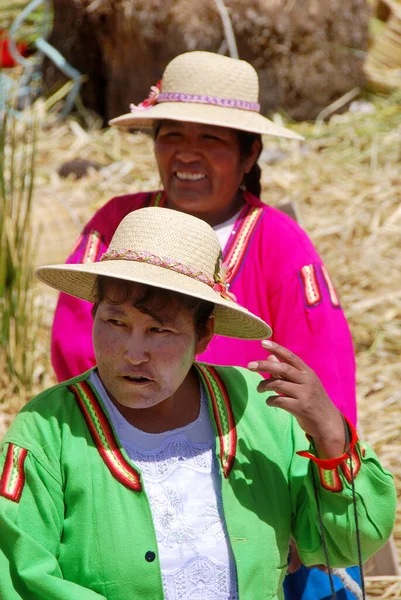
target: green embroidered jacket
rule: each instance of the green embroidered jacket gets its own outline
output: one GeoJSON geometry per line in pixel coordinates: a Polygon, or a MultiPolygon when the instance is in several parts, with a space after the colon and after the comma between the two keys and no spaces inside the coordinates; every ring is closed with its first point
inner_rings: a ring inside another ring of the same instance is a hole
{"type": "MultiPolygon", "coordinates": [[[[17,416],[2,442],[0,452],[0,600],[163,600],[163,592],[156,537],[148,499],[138,470],[120,446],[100,399],[87,380],[89,372],[44,392],[29,402],[17,416]],[[155,559],[149,562],[149,551],[155,554],[155,559]]],[[[319,529],[312,470],[317,484],[331,566],[342,567],[358,563],[349,463],[343,460],[314,463],[310,458],[295,454],[301,450],[310,450],[308,441],[294,418],[283,410],[267,407],[264,396],[255,391],[261,376],[241,368],[196,365],[208,392],[210,415],[216,431],[216,452],[219,459],[225,520],[236,564],[240,600],[282,599],[282,580],[286,572],[289,537],[295,538],[302,559],[307,566],[325,562],[319,529]]],[[[356,495],[362,552],[364,561],[386,542],[391,533],[395,517],[396,496],[392,476],[384,470],[371,449],[356,442],[353,453],[356,495]]]]}

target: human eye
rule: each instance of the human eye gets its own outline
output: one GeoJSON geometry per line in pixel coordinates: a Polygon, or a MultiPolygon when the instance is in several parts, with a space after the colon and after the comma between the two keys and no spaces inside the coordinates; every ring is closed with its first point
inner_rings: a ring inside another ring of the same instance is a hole
{"type": "Polygon", "coordinates": [[[151,330],[153,333],[160,334],[164,334],[171,333],[171,330],[168,329],[163,327],[152,327],[151,330]]]}
{"type": "Polygon", "coordinates": [[[122,321],[118,319],[113,318],[109,318],[108,321],[112,326],[119,327],[124,327],[125,325],[126,324],[122,321]]]}
{"type": "Polygon", "coordinates": [[[221,141],[221,140],[217,135],[209,133],[205,133],[203,137],[205,138],[203,139],[217,141],[221,141]]]}
{"type": "Polygon", "coordinates": [[[173,139],[181,137],[181,133],[178,129],[170,128],[166,128],[160,132],[160,137],[167,139],[173,139]]]}

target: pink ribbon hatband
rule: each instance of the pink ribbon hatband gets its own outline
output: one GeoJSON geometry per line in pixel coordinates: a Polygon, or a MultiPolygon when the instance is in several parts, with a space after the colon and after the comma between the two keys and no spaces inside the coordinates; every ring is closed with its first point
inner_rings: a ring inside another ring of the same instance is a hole
{"type": "Polygon", "coordinates": [[[157,103],[168,102],[182,102],[208,104],[231,108],[238,108],[243,110],[247,110],[255,112],[260,112],[260,104],[256,102],[251,102],[235,99],[229,99],[212,96],[202,95],[197,95],[175,92],[160,92],[157,98],[157,103]]]}
{"type": "Polygon", "coordinates": [[[164,268],[169,269],[202,282],[209,286],[223,298],[236,302],[235,296],[228,291],[225,284],[212,280],[206,275],[199,271],[195,271],[183,264],[170,259],[160,257],[148,252],[138,252],[131,250],[123,250],[119,251],[111,250],[102,255],[99,261],[116,260],[129,260],[139,262],[143,262],[164,268]]]}

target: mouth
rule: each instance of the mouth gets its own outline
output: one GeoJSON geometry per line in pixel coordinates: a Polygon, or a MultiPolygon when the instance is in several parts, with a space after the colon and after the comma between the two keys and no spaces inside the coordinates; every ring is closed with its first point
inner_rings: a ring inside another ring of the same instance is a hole
{"type": "Polygon", "coordinates": [[[180,181],[184,181],[197,182],[203,180],[207,178],[206,174],[202,173],[194,173],[179,171],[175,171],[174,174],[176,178],[180,181]]]}
{"type": "Polygon", "coordinates": [[[144,385],[152,383],[153,380],[145,376],[137,375],[125,375],[121,377],[123,379],[129,383],[135,385],[144,385]]]}

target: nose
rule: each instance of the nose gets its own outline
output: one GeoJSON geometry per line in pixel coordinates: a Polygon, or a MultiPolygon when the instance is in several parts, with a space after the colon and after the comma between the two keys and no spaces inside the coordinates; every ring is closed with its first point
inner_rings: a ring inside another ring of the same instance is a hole
{"type": "Polygon", "coordinates": [[[149,350],[147,346],[146,341],[144,336],[137,332],[132,332],[127,342],[125,350],[124,355],[125,360],[133,365],[138,365],[149,362],[149,350]]]}
{"type": "Polygon", "coordinates": [[[176,152],[176,158],[184,163],[190,163],[199,160],[199,151],[197,147],[196,140],[192,138],[190,139],[186,138],[181,141],[181,143],[176,152]]]}
{"type": "Polygon", "coordinates": [[[191,150],[185,151],[183,150],[179,152],[178,151],[177,156],[178,160],[182,162],[182,163],[189,164],[194,162],[198,160],[198,156],[193,152],[191,150]]]}

